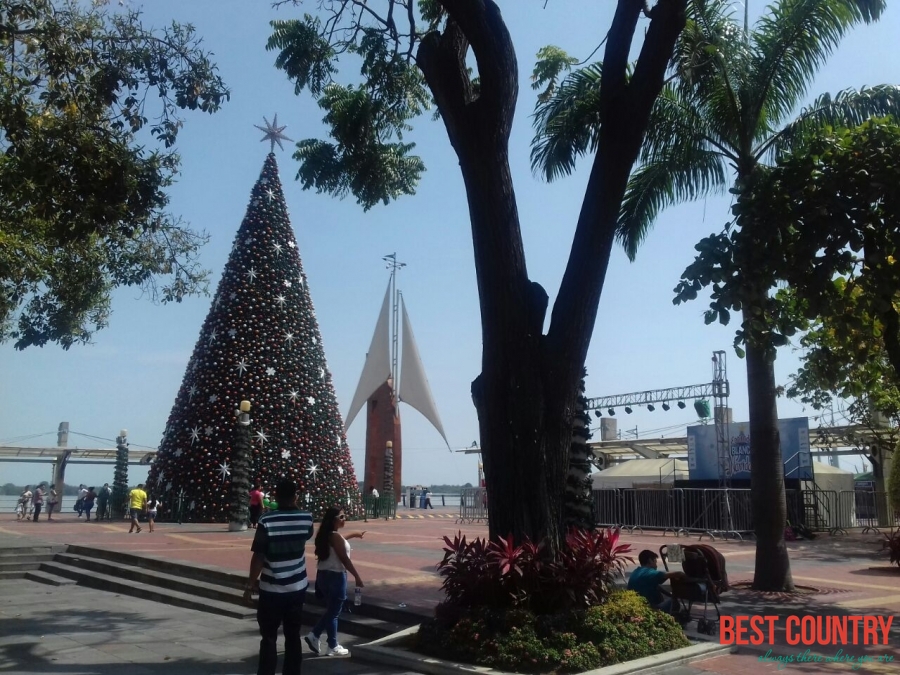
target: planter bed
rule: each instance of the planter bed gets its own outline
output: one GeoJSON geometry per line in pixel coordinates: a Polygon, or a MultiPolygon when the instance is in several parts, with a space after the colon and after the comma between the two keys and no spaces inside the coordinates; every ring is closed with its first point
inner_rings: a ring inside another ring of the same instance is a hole
{"type": "MultiPolygon", "coordinates": [[[[368,662],[399,667],[412,671],[432,675],[459,675],[463,673],[473,673],[489,675],[511,675],[489,667],[446,661],[412,651],[409,647],[413,635],[419,630],[416,626],[368,643],[355,646],[352,651],[352,658],[368,662]]],[[[634,660],[586,671],[581,675],[625,675],[633,673],[649,673],[730,652],[731,647],[710,641],[703,641],[690,638],[694,645],[634,660]]]]}

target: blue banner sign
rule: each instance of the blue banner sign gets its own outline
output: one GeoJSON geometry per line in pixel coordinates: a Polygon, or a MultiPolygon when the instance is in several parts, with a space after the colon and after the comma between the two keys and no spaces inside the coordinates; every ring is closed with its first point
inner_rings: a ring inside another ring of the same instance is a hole
{"type": "MultiPolygon", "coordinates": [[[[719,446],[716,425],[691,426],[687,428],[689,476],[691,480],[717,480],[724,478],[739,480],[750,478],[750,459],[751,439],[749,433],[749,422],[730,423],[725,429],[724,450],[720,458],[718,450],[719,446]]],[[[778,420],[785,478],[812,480],[812,458],[810,452],[808,417],[778,420]]]]}

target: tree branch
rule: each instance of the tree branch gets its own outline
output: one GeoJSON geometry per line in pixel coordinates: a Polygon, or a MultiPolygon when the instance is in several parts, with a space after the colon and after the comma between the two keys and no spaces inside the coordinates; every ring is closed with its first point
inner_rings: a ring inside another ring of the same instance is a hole
{"type": "Polygon", "coordinates": [[[493,0],[440,0],[452,20],[457,24],[471,46],[477,62],[480,81],[479,105],[492,109],[481,121],[497,124],[496,132],[504,139],[508,139],[512,124],[518,92],[518,69],[513,42],[497,6],[493,0]]]}
{"type": "Polygon", "coordinates": [[[607,35],[607,42],[601,74],[601,117],[605,114],[610,106],[625,90],[627,69],[632,41],[637,22],[642,9],[643,0],[619,0],[612,24],[607,35]]]}
{"type": "Polygon", "coordinates": [[[469,42],[454,20],[450,18],[443,33],[431,32],[422,39],[416,56],[416,63],[421,70],[432,93],[446,125],[450,140],[457,152],[461,151],[459,134],[461,126],[465,124],[465,108],[473,100],[473,90],[466,66],[465,60],[469,42]]]}
{"type": "Polygon", "coordinates": [[[566,371],[559,376],[567,381],[578,381],[592,334],[610,256],[618,225],[618,217],[630,173],[638,156],[654,104],[663,86],[665,74],[677,39],[685,24],[686,0],[659,0],[652,13],[652,17],[632,79],[627,81],[628,58],[636,25],[643,8],[643,0],[619,0],[605,50],[600,98],[601,120],[599,141],[567,266],[553,310],[547,338],[548,348],[566,371]]]}
{"type": "Polygon", "coordinates": [[[665,83],[665,74],[672,56],[674,47],[673,32],[676,40],[686,22],[684,7],[679,8],[679,2],[661,0],[652,10],[653,18],[646,33],[643,45],[628,88],[629,96],[629,107],[635,112],[642,115],[641,121],[645,126],[657,98],[665,83]],[[670,42],[673,46],[667,49],[663,46],[670,42]]]}

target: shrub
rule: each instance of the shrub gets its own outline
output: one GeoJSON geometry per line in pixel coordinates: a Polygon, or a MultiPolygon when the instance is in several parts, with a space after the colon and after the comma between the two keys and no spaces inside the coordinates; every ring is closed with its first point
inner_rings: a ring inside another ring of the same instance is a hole
{"type": "Polygon", "coordinates": [[[454,620],[437,618],[424,622],[416,636],[416,649],[423,653],[450,660],[473,663],[509,671],[531,673],[555,671],[578,672],[658,653],[689,645],[681,629],[671,616],[653,609],[637,594],[628,591],[611,593],[604,604],[584,610],[571,610],[561,613],[540,616],[521,608],[493,609],[482,605],[462,610],[456,605],[454,620]]]}
{"type": "Polygon", "coordinates": [[[634,659],[690,645],[680,626],[670,614],[655,610],[649,606],[646,600],[633,591],[621,591],[612,594],[605,604],[587,609],[578,634],[580,640],[591,643],[598,647],[604,664],[634,659]]]}
{"type": "Polygon", "coordinates": [[[634,562],[627,554],[631,546],[619,544],[619,533],[617,529],[585,531],[574,528],[568,532],[563,547],[553,556],[546,546],[526,540],[517,545],[511,536],[494,542],[481,539],[468,540],[459,533],[453,540],[445,537],[444,558],[438,565],[438,572],[444,579],[442,586],[449,604],[465,608],[480,607],[507,608],[524,607],[539,615],[580,607],[585,608],[603,601],[609,592],[614,577],[623,572],[626,562],[634,562]]]}

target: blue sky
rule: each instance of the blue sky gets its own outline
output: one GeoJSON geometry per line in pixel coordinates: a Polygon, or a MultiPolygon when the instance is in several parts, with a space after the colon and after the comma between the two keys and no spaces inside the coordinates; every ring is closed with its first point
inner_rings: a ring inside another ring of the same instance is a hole
{"type": "MultiPolygon", "coordinates": [[[[365,213],[351,199],[341,201],[303,189],[293,179],[298,167],[288,151],[278,154],[282,181],[342,413],[346,413],[359,378],[388,277],[381,257],[394,251],[407,266],[398,277],[434,395],[451,447],[462,448],[478,440],[477,418],[470,397],[470,382],[478,375],[481,355],[479,311],[467,209],[457,162],[442,124],[425,116],[411,135],[428,167],[416,195],[365,213]]],[[[64,351],[54,346],[17,352],[9,345],[0,346],[0,442],[56,430],[59,421],[69,421],[73,432],[111,439],[124,427],[133,445],[157,446],[212,298],[197,298],[173,306],[155,306],[131,288],[115,294],[110,327],[96,335],[94,344],[64,351]]],[[[171,210],[212,236],[201,260],[213,273],[214,291],[268,148],[253,125],[276,113],[291,139],[324,137],[320,111],[309,97],[293,95],[293,86],[274,66],[274,54],[265,51],[270,20],[296,17],[316,7],[274,9],[264,0],[153,0],[144,6],[147,23],[160,26],[174,20],[193,23],[213,53],[233,97],[217,115],[189,114],[177,144],[183,159],[181,178],[171,190],[171,210]]],[[[731,350],[734,327],[704,326],[705,299],[674,307],[671,294],[699,239],[721,228],[728,218],[728,198],[717,197],[665,211],[633,264],[618,249],[613,253],[587,363],[589,397],[710,382],[712,351],[727,349],[734,420],[747,420],[745,364],[731,350]]],[[[586,161],[572,177],[548,185],[531,173],[528,160],[534,94],[528,81],[538,48],[554,43],[580,58],[588,56],[608,29],[614,3],[530,0],[499,1],[517,48],[521,85],[511,145],[511,160],[530,275],[554,298],[563,272],[587,178],[586,161]]],[[[900,11],[892,5],[880,23],[853,31],[813,84],[811,95],[865,85],[900,82],[900,63],[891,55],[900,29],[900,11]]],[[[475,483],[476,458],[448,452],[437,432],[416,411],[403,407],[404,483],[475,483]]],[[[688,410],[618,412],[619,429],[636,429],[640,437],[681,435],[694,419],[688,410]]],[[[48,480],[48,465],[0,464],[0,483],[48,480]]],[[[66,482],[102,483],[112,480],[112,467],[72,467],[66,482]]],[[[365,416],[359,416],[347,435],[356,467],[363,465],[365,416]]],[[[783,385],[798,364],[791,349],[783,349],[777,363],[777,378],[783,385]]],[[[780,417],[816,414],[791,401],[780,400],[780,417]]],[[[72,434],[70,446],[109,447],[113,444],[72,434]]],[[[55,446],[54,433],[18,443],[55,446]]],[[[133,467],[132,481],[145,477],[145,471],[133,467]]],[[[756,0],[750,15],[761,12],[765,3],[756,0]]],[[[348,62],[345,70],[351,77],[358,66],[348,62]]]]}

